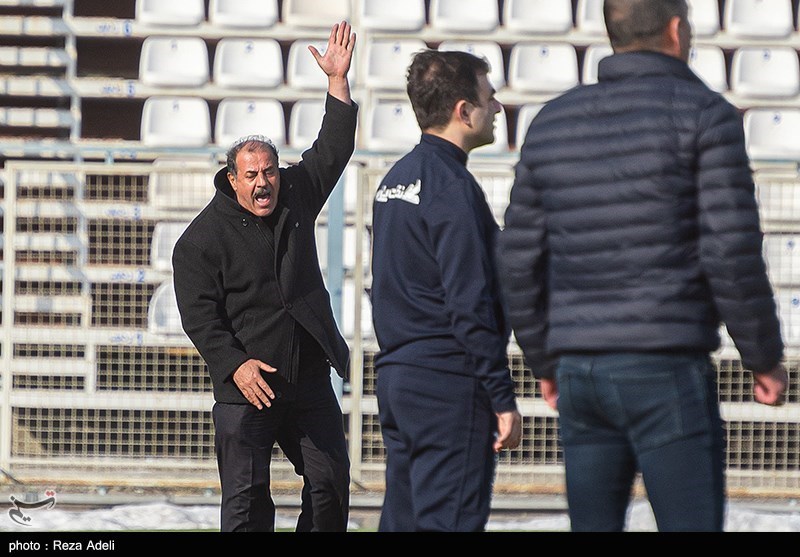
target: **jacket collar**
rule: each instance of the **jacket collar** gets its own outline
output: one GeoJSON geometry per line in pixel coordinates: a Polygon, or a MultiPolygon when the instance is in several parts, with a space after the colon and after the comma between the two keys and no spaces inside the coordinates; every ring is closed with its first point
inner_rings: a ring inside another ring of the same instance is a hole
{"type": "Polygon", "coordinates": [[[423,133],[421,137],[420,145],[426,148],[436,150],[446,156],[454,159],[464,166],[466,166],[468,159],[467,153],[462,149],[453,143],[447,140],[432,134],[423,133]]]}
{"type": "Polygon", "coordinates": [[[700,78],[691,70],[688,64],[672,56],[652,51],[634,51],[610,55],[600,60],[598,67],[598,81],[607,82],[630,78],[653,76],[672,76],[690,81],[701,82],[700,78]]]}

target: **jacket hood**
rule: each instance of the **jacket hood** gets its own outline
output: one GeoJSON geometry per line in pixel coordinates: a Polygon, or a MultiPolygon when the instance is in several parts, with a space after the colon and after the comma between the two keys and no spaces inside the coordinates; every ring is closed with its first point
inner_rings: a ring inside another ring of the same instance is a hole
{"type": "Polygon", "coordinates": [[[216,191],[215,196],[220,202],[223,207],[228,211],[233,211],[237,213],[242,213],[251,214],[247,210],[240,205],[236,197],[236,195],[227,177],[227,166],[220,169],[215,175],[214,180],[214,186],[216,191]]]}

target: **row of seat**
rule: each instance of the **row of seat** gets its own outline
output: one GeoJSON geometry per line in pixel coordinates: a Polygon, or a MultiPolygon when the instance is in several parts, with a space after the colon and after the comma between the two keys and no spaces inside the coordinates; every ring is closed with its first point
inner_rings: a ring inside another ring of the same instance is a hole
{"type": "MultiPolygon", "coordinates": [[[[613,51],[608,43],[589,44],[584,53],[581,72],[578,49],[570,43],[518,42],[511,47],[507,72],[501,45],[491,41],[446,40],[439,44],[438,49],[466,51],[487,58],[491,67],[490,80],[498,91],[506,86],[521,93],[558,93],[580,83],[595,83],[599,61],[613,51]]],[[[227,88],[261,89],[281,87],[284,83],[298,89],[324,90],[328,84],[308,50],[310,44],[324,52],[326,43],[313,40],[296,40],[289,47],[286,71],[280,42],[273,39],[223,38],[216,46],[213,64],[213,80],[216,85],[227,88]]],[[[698,45],[690,53],[690,64],[712,89],[722,92],[730,90],[745,97],[793,97],[800,94],[800,60],[797,49],[787,46],[741,46],[734,51],[731,58],[729,83],[726,55],[722,48],[712,45],[698,45]]],[[[195,87],[207,84],[211,79],[208,50],[205,41],[198,37],[164,37],[150,36],[144,40],[140,60],[140,82],[157,87],[195,87]]],[[[405,71],[414,53],[429,47],[422,39],[375,39],[368,42],[362,77],[354,67],[352,79],[374,89],[405,90],[405,71]]]]}
{"type": "MultiPolygon", "coordinates": [[[[230,98],[221,100],[217,110],[213,143],[225,147],[238,137],[255,133],[270,135],[277,145],[303,149],[313,142],[322,119],[324,109],[323,100],[301,99],[292,106],[287,135],[283,104],[274,99],[250,99],[230,98]]],[[[210,110],[208,102],[200,97],[157,97],[148,97],[144,105],[141,127],[141,140],[145,145],[158,147],[177,146],[206,146],[212,142],[210,110]]],[[[749,108],[743,116],[749,154],[756,160],[800,160],[800,108],[749,108]]],[[[418,141],[419,129],[409,101],[390,98],[377,98],[364,109],[364,123],[360,142],[364,149],[379,152],[394,152],[406,150],[418,141]]],[[[492,153],[507,153],[513,139],[514,145],[520,145],[531,120],[542,106],[538,102],[520,106],[514,128],[517,135],[509,139],[509,124],[505,110],[498,114],[496,128],[496,140],[494,144],[480,148],[475,152],[492,153]]]]}
{"type": "MultiPolygon", "coordinates": [[[[137,0],[136,19],[142,23],[161,26],[195,26],[205,21],[225,27],[244,28],[263,28],[276,24],[280,20],[289,25],[303,27],[329,27],[333,21],[354,19],[362,28],[389,31],[418,31],[427,24],[442,31],[474,33],[491,32],[502,25],[510,31],[522,33],[566,33],[572,29],[589,34],[603,34],[605,30],[602,11],[603,0],[577,0],[573,11],[573,0],[402,0],[283,0],[280,13],[278,0],[209,0],[207,15],[204,0],[137,0]]],[[[697,36],[712,36],[723,30],[733,35],[745,37],[782,38],[789,36],[798,27],[792,8],[792,0],[689,0],[691,21],[697,36]]]]}
{"type": "MultiPolygon", "coordinates": [[[[793,345],[800,343],[800,294],[797,290],[797,286],[800,282],[800,267],[797,263],[800,252],[800,235],[765,235],[764,252],[771,281],[776,285],[775,297],[779,312],[779,316],[784,328],[788,342],[793,345]]],[[[162,282],[156,289],[149,303],[148,326],[150,332],[162,335],[184,335],[180,320],[172,279],[171,277],[162,282]]],[[[356,295],[355,280],[345,277],[341,293],[341,320],[343,332],[348,339],[355,335],[355,314],[356,295]]],[[[364,291],[360,295],[361,335],[363,339],[375,339],[371,319],[371,304],[368,294],[364,291]]],[[[168,231],[179,234],[185,229],[186,223],[178,222],[163,223],[164,228],[157,227],[157,232],[168,231]]],[[[172,242],[168,249],[170,254],[176,237],[162,236],[163,240],[172,242]]],[[[357,240],[353,237],[346,238],[344,243],[351,242],[351,252],[357,240]]],[[[171,273],[171,265],[163,270],[171,273]]],[[[345,230],[346,237],[348,231],[355,231],[351,227],[345,230]]]]}

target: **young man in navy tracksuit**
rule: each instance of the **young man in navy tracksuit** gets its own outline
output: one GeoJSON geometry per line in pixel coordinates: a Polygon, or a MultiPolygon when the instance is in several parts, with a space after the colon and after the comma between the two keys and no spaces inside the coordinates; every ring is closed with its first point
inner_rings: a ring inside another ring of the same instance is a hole
{"type": "Polygon", "coordinates": [[[379,527],[381,531],[483,531],[489,516],[496,452],[519,445],[522,420],[517,408],[506,352],[510,332],[505,321],[494,264],[494,242],[499,229],[481,188],[466,167],[469,151],[494,140],[494,117],[501,109],[487,76],[489,69],[484,60],[462,52],[423,51],[415,56],[408,73],[408,93],[423,133],[420,143],[388,172],[376,192],[373,209],[372,303],[374,326],[380,349],[375,361],[380,422],[387,452],[385,497],[379,527]]]}

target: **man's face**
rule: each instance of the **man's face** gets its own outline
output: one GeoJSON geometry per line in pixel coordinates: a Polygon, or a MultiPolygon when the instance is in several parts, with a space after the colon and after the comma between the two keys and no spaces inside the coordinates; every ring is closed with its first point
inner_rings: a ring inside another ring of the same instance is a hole
{"type": "Polygon", "coordinates": [[[255,151],[250,151],[244,148],[236,156],[237,173],[235,177],[228,172],[228,179],[236,195],[237,200],[241,206],[256,216],[263,217],[270,215],[277,205],[280,186],[280,177],[277,160],[273,153],[267,149],[259,149],[255,151]]]}
{"type": "Polygon", "coordinates": [[[478,76],[478,93],[479,105],[473,105],[471,116],[474,134],[473,148],[479,147],[483,145],[491,144],[494,140],[495,124],[495,115],[501,111],[502,107],[495,97],[495,91],[488,78],[488,74],[482,74],[478,76]]]}

